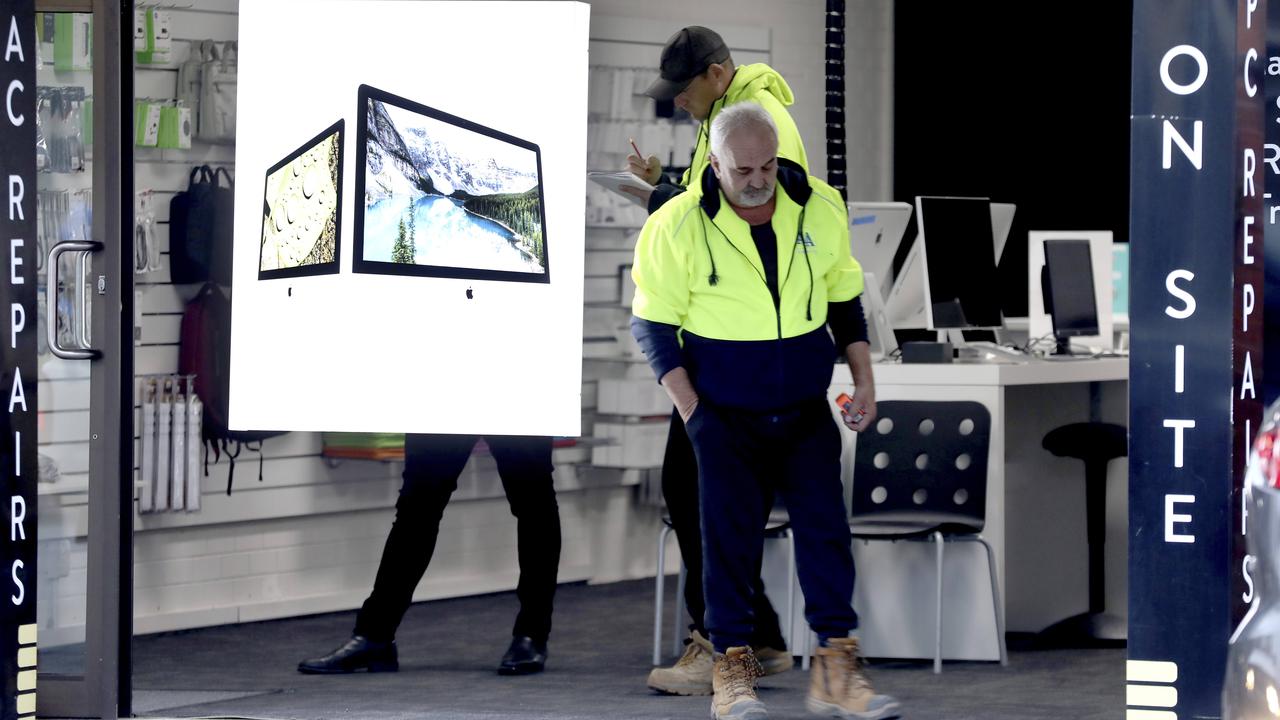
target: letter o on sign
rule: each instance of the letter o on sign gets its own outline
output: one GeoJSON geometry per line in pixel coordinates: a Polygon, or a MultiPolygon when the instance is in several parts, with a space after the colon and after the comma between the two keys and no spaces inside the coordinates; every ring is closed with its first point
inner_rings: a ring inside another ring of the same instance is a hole
{"type": "Polygon", "coordinates": [[[1207,79],[1208,73],[1208,64],[1205,55],[1198,49],[1193,46],[1184,44],[1173,47],[1163,57],[1160,67],[1160,74],[1162,83],[1169,91],[1179,95],[1188,95],[1192,94],[1201,88],[1207,79]],[[1197,65],[1197,75],[1194,81],[1188,84],[1179,84],[1172,79],[1169,73],[1171,63],[1176,58],[1183,55],[1191,57],[1197,65]]]}

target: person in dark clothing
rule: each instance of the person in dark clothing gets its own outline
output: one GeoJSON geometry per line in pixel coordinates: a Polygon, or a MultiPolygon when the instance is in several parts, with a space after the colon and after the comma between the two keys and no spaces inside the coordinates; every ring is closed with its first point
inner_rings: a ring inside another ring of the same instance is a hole
{"type": "MultiPolygon", "coordinates": [[[[383,552],[372,591],[358,613],[352,637],[328,655],[302,661],[297,670],[309,674],[397,671],[398,657],[394,636],[434,552],[441,518],[478,437],[465,435],[410,435],[406,437],[404,473],[395,518],[383,552]]],[[[513,639],[498,668],[499,674],[516,675],[540,672],[545,666],[561,547],[559,512],[553,485],[552,442],[551,437],[515,436],[486,436],[486,441],[495,460],[511,510],[517,521],[517,544],[520,573],[517,591],[520,608],[513,630],[513,639]]]]}

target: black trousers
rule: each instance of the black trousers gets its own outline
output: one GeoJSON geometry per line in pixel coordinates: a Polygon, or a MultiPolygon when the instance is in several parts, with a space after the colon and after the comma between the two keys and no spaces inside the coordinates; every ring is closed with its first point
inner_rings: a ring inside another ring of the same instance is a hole
{"type": "MultiPolygon", "coordinates": [[[[406,436],[405,467],[393,525],[386,542],[371,594],[358,613],[354,633],[376,641],[391,641],[435,550],[441,517],[478,437],[462,435],[411,435],[406,436]]],[[[512,635],[527,636],[541,643],[549,637],[561,546],[561,528],[553,484],[552,441],[551,437],[487,436],[511,510],[517,521],[517,544],[520,573],[517,592],[520,608],[512,635]]]]}
{"type": "Polygon", "coordinates": [[[758,580],[763,544],[762,526],[777,495],[788,508],[796,547],[797,572],[804,597],[807,623],[823,639],[846,636],[858,623],[851,604],[855,575],[840,472],[841,438],[825,398],[817,398],[778,413],[756,413],[713,407],[701,401],[687,425],[700,469],[700,484],[703,513],[704,575],[709,639],[717,651],[752,643],[757,619],[753,597],[758,580]]]}
{"type": "MultiPolygon", "coordinates": [[[[696,630],[705,637],[709,637],[705,625],[706,606],[703,582],[703,558],[702,525],[699,503],[698,467],[694,449],[678,411],[673,411],[662,468],[662,490],[688,577],[685,587],[685,605],[692,620],[691,630],[696,630]]],[[[757,566],[750,599],[755,624],[751,640],[752,646],[786,649],[778,618],[766,595],[757,566]]]]}

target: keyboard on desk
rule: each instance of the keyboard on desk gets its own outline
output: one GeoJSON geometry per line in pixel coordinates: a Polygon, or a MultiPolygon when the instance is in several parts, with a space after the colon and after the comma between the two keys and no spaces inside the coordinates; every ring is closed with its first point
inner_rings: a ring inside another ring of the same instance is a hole
{"type": "Polygon", "coordinates": [[[1082,355],[1044,355],[1041,359],[1053,362],[1095,360],[1100,356],[1080,354],[1082,355]]]}
{"type": "Polygon", "coordinates": [[[1021,350],[987,342],[971,342],[958,349],[956,361],[961,363],[996,364],[1019,364],[1029,362],[1035,358],[1021,350]]]}

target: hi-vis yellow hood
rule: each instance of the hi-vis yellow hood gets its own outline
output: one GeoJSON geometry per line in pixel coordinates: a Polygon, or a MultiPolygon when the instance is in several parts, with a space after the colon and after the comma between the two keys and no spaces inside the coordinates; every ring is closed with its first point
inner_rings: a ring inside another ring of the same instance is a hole
{"type": "Polygon", "coordinates": [[[725,95],[726,104],[732,104],[742,99],[748,99],[761,93],[768,93],[778,100],[784,107],[794,104],[794,96],[789,86],[781,75],[766,64],[757,63],[738,67],[732,82],[725,95]]]}
{"type": "Polygon", "coordinates": [[[769,112],[778,128],[778,156],[797,162],[807,173],[808,165],[803,143],[795,123],[786,108],[794,103],[794,97],[788,83],[774,70],[762,62],[737,67],[733,78],[723,97],[713,103],[708,117],[701,125],[690,168],[685,172],[680,183],[687,190],[696,193],[700,191],[696,179],[701,178],[704,170],[709,164],[709,129],[716,116],[726,107],[744,101],[756,102],[769,112]]]}

